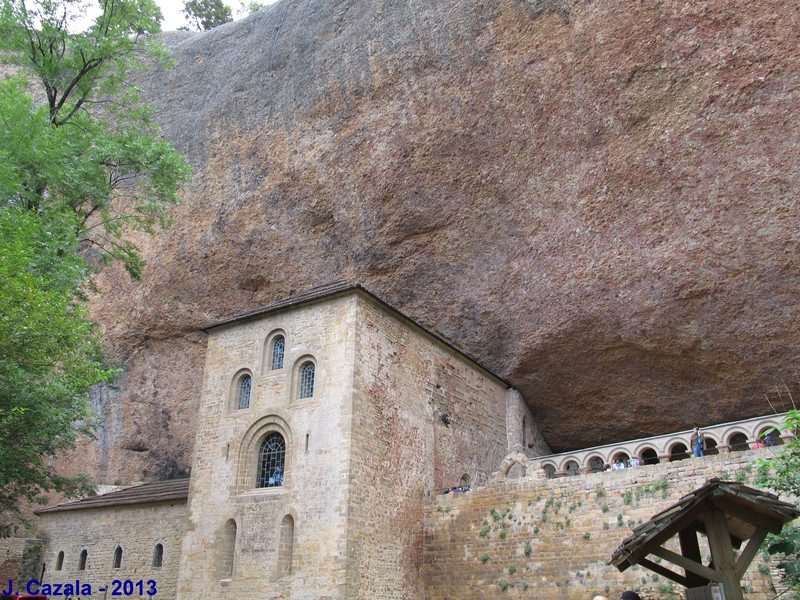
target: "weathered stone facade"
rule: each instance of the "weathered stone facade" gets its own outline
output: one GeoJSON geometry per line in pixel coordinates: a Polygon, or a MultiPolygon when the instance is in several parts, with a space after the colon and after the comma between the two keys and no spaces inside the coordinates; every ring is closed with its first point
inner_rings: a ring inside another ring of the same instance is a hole
{"type": "Polygon", "coordinates": [[[179,588],[179,598],[267,598],[312,596],[318,598],[406,598],[415,596],[421,564],[423,498],[426,491],[468,482],[482,485],[512,445],[521,447],[523,418],[536,451],[548,452],[522,399],[506,383],[359,288],[348,286],[324,297],[209,327],[208,348],[190,491],[190,522],[183,548],[179,588]],[[275,431],[287,442],[283,486],[257,487],[257,453],[262,440],[275,431]],[[313,396],[298,399],[299,369],[310,360],[316,365],[313,396]],[[249,406],[236,409],[237,378],[243,373],[252,378],[249,406]],[[270,348],[277,333],[286,339],[283,368],[271,369],[270,348]]]}
{"type": "Polygon", "coordinates": [[[92,597],[106,597],[99,590],[103,587],[111,598],[113,580],[130,581],[135,584],[141,581],[143,591],[151,589],[147,581],[154,580],[158,598],[169,599],[174,598],[179,565],[181,543],[186,531],[187,513],[185,499],[170,502],[61,511],[42,515],[38,533],[45,543],[44,560],[44,576],[38,580],[49,585],[73,583],[91,584],[92,597]],[[157,545],[161,546],[161,567],[154,563],[157,545]],[[116,548],[122,549],[118,568],[114,565],[116,548]],[[85,551],[85,561],[82,566],[81,553],[85,551]]]}

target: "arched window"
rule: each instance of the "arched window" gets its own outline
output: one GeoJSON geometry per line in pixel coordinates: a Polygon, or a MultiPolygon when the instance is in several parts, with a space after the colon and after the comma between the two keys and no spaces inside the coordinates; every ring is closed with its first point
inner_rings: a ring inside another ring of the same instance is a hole
{"type": "Polygon", "coordinates": [[[729,442],[729,447],[731,452],[741,451],[748,450],[749,446],[747,440],[747,436],[743,433],[735,433],[730,437],[729,442]]]}
{"type": "Polygon", "coordinates": [[[574,461],[569,461],[566,466],[566,471],[569,476],[574,476],[579,474],[579,467],[578,463],[574,461]]]}
{"type": "Polygon", "coordinates": [[[658,464],[659,460],[657,452],[652,448],[647,448],[641,452],[641,456],[644,464],[647,465],[651,465],[658,464]]]}
{"type": "Polygon", "coordinates": [[[250,396],[252,379],[250,375],[244,374],[239,379],[237,387],[237,409],[241,410],[249,408],[250,396]]]}
{"type": "Polygon", "coordinates": [[[555,478],[556,468],[552,465],[548,464],[543,467],[545,472],[548,479],[553,478],[555,478]]]}
{"type": "Polygon", "coordinates": [[[589,466],[592,473],[602,472],[604,469],[604,460],[600,457],[593,457],[589,462],[589,466]]]}
{"type": "Polygon", "coordinates": [[[121,567],[122,560],[122,556],[123,552],[121,547],[117,546],[114,552],[112,568],[117,569],[121,567]]]}
{"type": "Polygon", "coordinates": [[[55,569],[58,571],[62,570],[64,558],[64,552],[60,551],[57,556],[56,565],[55,569]]]}
{"type": "Polygon", "coordinates": [[[270,369],[273,370],[278,370],[283,368],[284,362],[285,340],[284,336],[279,335],[274,338],[273,343],[272,342],[270,369]]]}
{"type": "Polygon", "coordinates": [[[630,458],[627,453],[621,452],[615,455],[612,459],[612,469],[618,469],[628,467],[630,458]]]}
{"type": "Polygon", "coordinates": [[[259,454],[258,468],[259,468],[256,487],[262,488],[267,487],[278,487],[283,485],[284,479],[285,449],[286,445],[283,437],[280,433],[274,432],[268,435],[261,444],[259,454]]]}
{"type": "Polygon", "coordinates": [[[309,398],[313,397],[314,393],[315,366],[313,362],[309,361],[302,365],[299,375],[299,399],[309,398]]]}
{"type": "Polygon", "coordinates": [[[278,564],[278,577],[291,573],[294,533],[294,521],[292,516],[287,514],[282,520],[279,533],[278,564]]]}
{"type": "Polygon", "coordinates": [[[681,443],[675,443],[670,449],[670,462],[678,461],[683,460],[689,458],[689,452],[685,444],[681,443]]]}
{"type": "Polygon", "coordinates": [[[160,542],[154,548],[152,562],[152,567],[161,567],[163,564],[163,546],[160,542]]]}
{"type": "Polygon", "coordinates": [[[80,553],[79,557],[78,570],[82,571],[86,570],[88,554],[88,551],[84,548],[80,553]]]}
{"type": "Polygon", "coordinates": [[[233,577],[234,573],[236,536],[237,534],[237,525],[234,519],[229,519],[224,525],[219,539],[220,559],[217,565],[218,573],[220,579],[229,579],[233,577]]]}

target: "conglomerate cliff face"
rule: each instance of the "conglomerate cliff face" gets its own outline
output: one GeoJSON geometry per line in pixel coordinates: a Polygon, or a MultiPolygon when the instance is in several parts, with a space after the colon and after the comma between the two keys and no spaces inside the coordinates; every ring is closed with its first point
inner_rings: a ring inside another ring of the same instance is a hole
{"type": "Polygon", "coordinates": [[[769,412],[765,390],[779,411],[798,361],[798,189],[800,185],[800,6],[795,1],[515,0],[285,0],[248,18],[202,34],[167,34],[177,66],[144,81],[147,100],[155,104],[166,135],[191,161],[196,172],[170,230],[141,240],[149,266],[142,285],[113,270],[103,274],[93,311],[126,367],[118,389],[100,392],[95,399],[108,418],[98,440],[81,449],[81,461],[106,483],[158,478],[185,472],[190,466],[204,355],[203,325],[336,278],[357,281],[422,324],[441,334],[521,389],[555,452],[769,412]]]}

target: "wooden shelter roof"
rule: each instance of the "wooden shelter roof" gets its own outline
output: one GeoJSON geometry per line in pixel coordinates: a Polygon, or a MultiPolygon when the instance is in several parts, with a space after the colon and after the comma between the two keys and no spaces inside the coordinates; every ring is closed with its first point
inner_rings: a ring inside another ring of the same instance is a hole
{"type": "Polygon", "coordinates": [[[650,553],[659,548],[663,543],[687,528],[704,534],[708,532],[709,506],[724,511],[732,545],[736,548],[754,535],[758,528],[778,534],[784,524],[800,516],[800,511],[792,504],[779,500],[776,495],[749,487],[739,483],[712,479],[704,486],[683,497],[676,503],[633,530],[632,535],[625,539],[613,554],[609,562],[622,571],[633,565],[638,564],[650,553]]]}

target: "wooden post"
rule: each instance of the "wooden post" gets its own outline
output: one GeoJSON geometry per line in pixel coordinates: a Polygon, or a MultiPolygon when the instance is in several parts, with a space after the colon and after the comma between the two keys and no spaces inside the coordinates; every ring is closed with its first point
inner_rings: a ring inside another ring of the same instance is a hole
{"type": "Polygon", "coordinates": [[[719,575],[719,580],[723,586],[726,600],[744,600],[739,578],[736,572],[736,562],[724,511],[710,505],[705,514],[705,519],[710,548],[715,569],[719,575]]]}
{"type": "MultiPolygon", "coordinates": [[[[687,527],[679,531],[679,539],[682,555],[686,558],[697,563],[702,564],[702,560],[696,531],[687,527]]],[[[701,576],[686,569],[687,587],[691,588],[698,587],[708,584],[708,580],[701,576]]]]}

